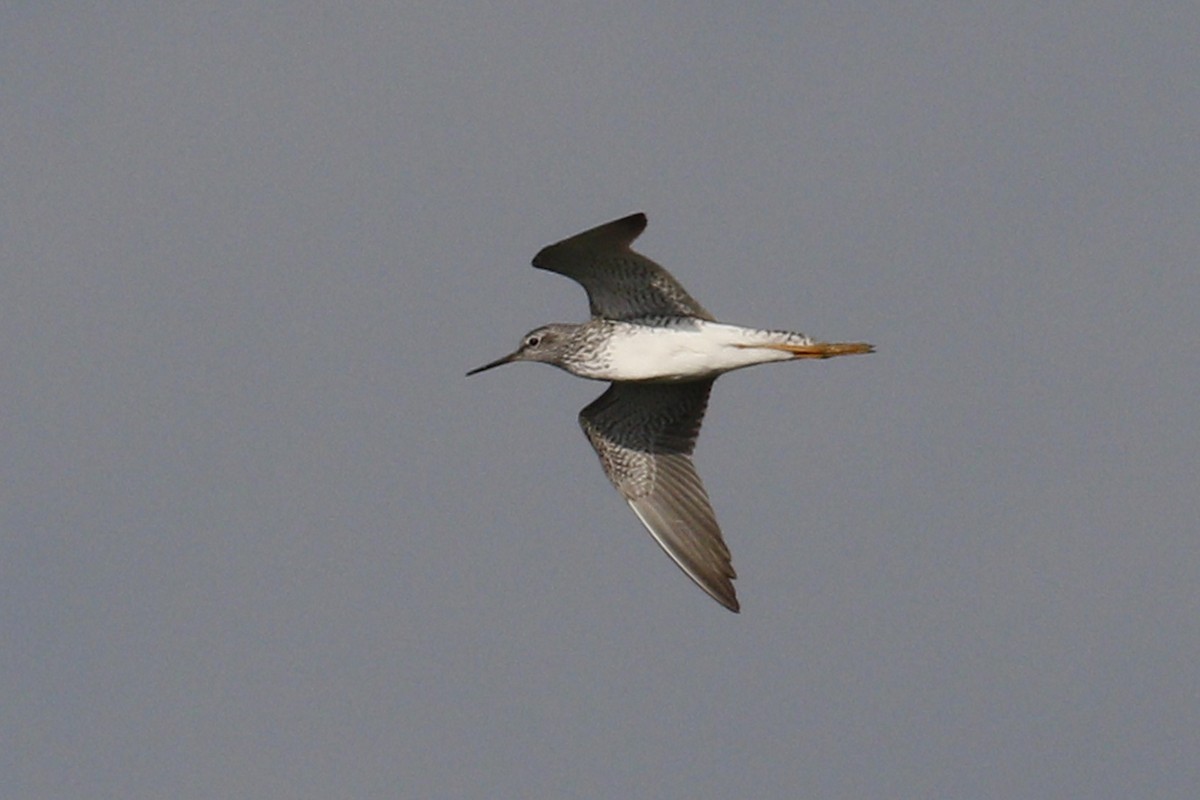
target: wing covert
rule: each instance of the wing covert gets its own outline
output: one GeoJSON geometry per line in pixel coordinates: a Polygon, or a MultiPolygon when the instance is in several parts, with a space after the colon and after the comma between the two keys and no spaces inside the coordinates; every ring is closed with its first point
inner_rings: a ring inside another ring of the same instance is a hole
{"type": "Polygon", "coordinates": [[[632,250],[630,246],[647,226],[645,214],[637,213],[588,230],[543,248],[533,259],[533,266],[569,277],[581,284],[588,294],[591,316],[608,319],[625,320],[647,317],[666,317],[687,316],[713,321],[712,315],[694,299],[670,273],[655,262],[632,250]]]}
{"type": "Polygon", "coordinates": [[[604,471],[660,546],[696,584],[731,611],[740,609],[732,581],[737,576],[707,494],[690,458],[697,438],[713,380],[675,384],[616,383],[580,413],[580,424],[600,459],[604,471]]]}

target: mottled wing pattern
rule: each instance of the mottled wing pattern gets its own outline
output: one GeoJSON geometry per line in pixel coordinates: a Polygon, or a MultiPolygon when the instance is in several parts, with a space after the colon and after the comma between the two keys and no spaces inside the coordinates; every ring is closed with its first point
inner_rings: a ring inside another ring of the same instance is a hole
{"type": "Polygon", "coordinates": [[[581,411],[580,424],[600,458],[604,471],[655,539],[690,578],[716,600],[735,612],[739,607],[732,581],[736,576],[729,553],[703,485],[690,459],[704,414],[713,380],[667,384],[613,383],[604,394],[581,411]]]}
{"type": "Polygon", "coordinates": [[[690,316],[713,321],[712,315],[690,296],[673,276],[653,261],[630,249],[631,244],[647,226],[646,215],[638,213],[594,228],[542,249],[532,261],[535,267],[562,274],[580,283],[588,293],[591,316],[617,320],[627,320],[645,317],[665,317],[690,316]]]}

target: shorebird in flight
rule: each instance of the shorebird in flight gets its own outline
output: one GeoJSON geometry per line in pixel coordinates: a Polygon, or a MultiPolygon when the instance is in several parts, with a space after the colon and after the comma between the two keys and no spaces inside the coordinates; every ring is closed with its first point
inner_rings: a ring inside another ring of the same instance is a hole
{"type": "Polygon", "coordinates": [[[596,227],[544,248],[533,258],[533,266],[569,277],[583,286],[589,298],[591,318],[586,324],[548,324],[525,334],[517,351],[467,373],[471,375],[509,362],[534,361],[552,364],[579,377],[611,382],[606,391],[582,410],[578,418],[607,475],[651,535],[690,579],[731,612],[740,608],[732,582],[736,576],[710,501],[691,459],[714,379],[725,372],[761,363],[831,357],[874,352],[870,344],[817,342],[801,333],[751,328],[717,322],[664,268],[629,247],[648,225],[646,215],[639,213],[596,227]]]}

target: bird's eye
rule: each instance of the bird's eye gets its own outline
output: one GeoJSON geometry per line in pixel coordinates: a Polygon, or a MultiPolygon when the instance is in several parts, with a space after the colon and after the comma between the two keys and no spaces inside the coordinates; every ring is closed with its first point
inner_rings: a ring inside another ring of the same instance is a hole
{"type": "Polygon", "coordinates": [[[535,347],[539,345],[541,340],[540,336],[536,335],[532,335],[526,338],[526,346],[531,347],[535,347]]]}

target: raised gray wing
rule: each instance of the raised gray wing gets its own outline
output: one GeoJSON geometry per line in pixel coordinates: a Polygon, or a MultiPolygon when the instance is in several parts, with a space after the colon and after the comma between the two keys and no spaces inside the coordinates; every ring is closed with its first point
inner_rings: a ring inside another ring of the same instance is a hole
{"type": "Polygon", "coordinates": [[[693,581],[724,606],[735,612],[740,610],[732,581],[736,576],[730,556],[703,485],[690,459],[704,414],[713,380],[672,384],[612,383],[606,392],[582,410],[579,423],[599,456],[606,474],[662,548],[693,581]]]}
{"type": "Polygon", "coordinates": [[[688,294],[677,280],[658,264],[629,248],[646,227],[647,217],[638,213],[594,228],[542,249],[532,261],[535,267],[562,274],[580,283],[588,293],[591,316],[624,321],[644,317],[665,317],[688,316],[713,321],[713,316],[688,294]]]}

